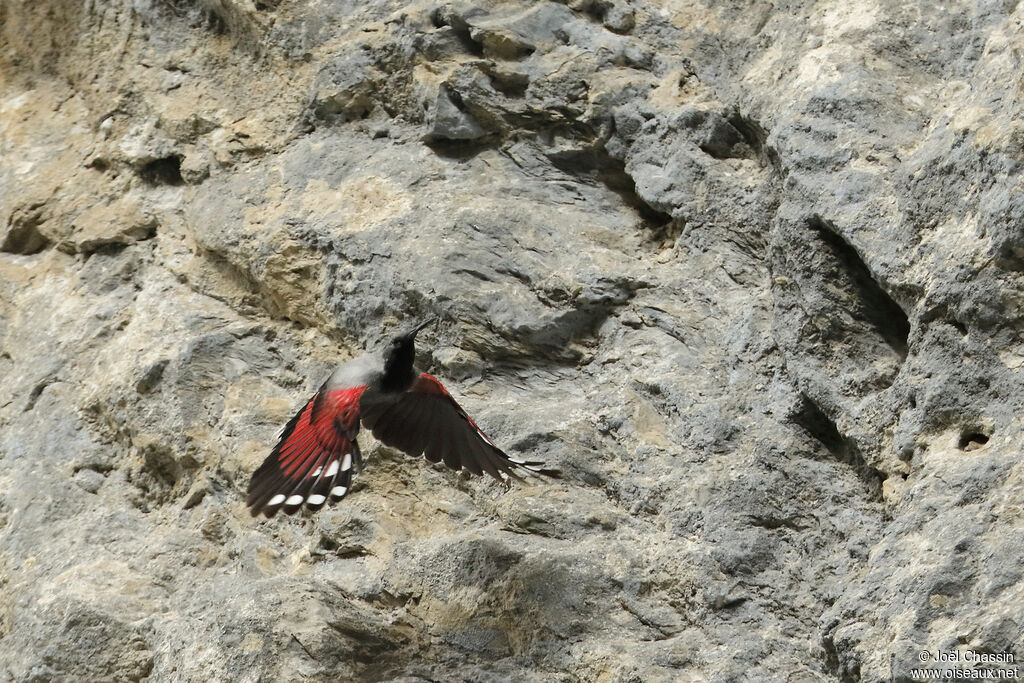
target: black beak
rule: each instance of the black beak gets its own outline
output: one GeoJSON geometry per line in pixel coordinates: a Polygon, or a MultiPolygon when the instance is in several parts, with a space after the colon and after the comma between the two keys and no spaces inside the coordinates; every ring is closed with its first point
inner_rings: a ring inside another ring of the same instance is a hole
{"type": "Polygon", "coordinates": [[[415,338],[419,331],[432,324],[437,321],[437,317],[431,317],[423,323],[418,326],[407,335],[411,338],[415,338]]]}

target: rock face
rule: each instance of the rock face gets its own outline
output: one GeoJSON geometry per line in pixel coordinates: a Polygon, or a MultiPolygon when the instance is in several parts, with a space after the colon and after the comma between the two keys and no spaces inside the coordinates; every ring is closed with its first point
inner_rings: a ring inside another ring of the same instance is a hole
{"type": "Polygon", "coordinates": [[[0,8],[0,599],[0,680],[909,681],[922,651],[1006,653],[1024,661],[1022,404],[1024,245],[1023,4],[991,2],[656,2],[605,0],[475,2],[158,0],[100,2],[7,0],[0,8]],[[368,465],[350,498],[318,515],[253,521],[243,506],[245,486],[284,423],[336,363],[379,344],[406,321],[434,315],[442,322],[422,334],[421,365],[443,378],[499,446],[562,469],[562,481],[508,489],[401,456],[363,436],[368,465]]]}

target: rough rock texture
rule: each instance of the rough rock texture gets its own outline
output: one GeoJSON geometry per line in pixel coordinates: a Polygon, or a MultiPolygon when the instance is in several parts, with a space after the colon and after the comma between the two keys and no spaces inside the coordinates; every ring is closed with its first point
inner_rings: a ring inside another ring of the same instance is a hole
{"type": "Polygon", "coordinates": [[[922,649],[1024,654],[1022,405],[1024,245],[1024,5],[997,1],[796,3],[614,0],[433,2],[252,0],[6,0],[0,7],[0,562],[0,680],[908,681],[922,649]],[[349,499],[319,515],[252,521],[242,503],[245,486],[283,424],[337,362],[377,345],[407,319],[440,318],[424,335],[422,364],[442,377],[499,445],[563,469],[563,481],[511,488],[460,476],[367,442],[368,466],[349,499]]]}

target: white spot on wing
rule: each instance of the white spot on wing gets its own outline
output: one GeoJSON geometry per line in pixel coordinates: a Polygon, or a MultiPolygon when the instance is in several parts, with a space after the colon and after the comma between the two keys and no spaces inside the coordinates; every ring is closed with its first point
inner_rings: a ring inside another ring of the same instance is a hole
{"type": "Polygon", "coordinates": [[[328,478],[333,477],[337,473],[339,466],[338,461],[333,461],[330,465],[325,476],[328,478]]]}
{"type": "Polygon", "coordinates": [[[269,506],[275,506],[281,504],[285,499],[285,494],[277,494],[270,499],[267,504],[269,506]]]}
{"type": "Polygon", "coordinates": [[[317,494],[309,495],[308,502],[311,505],[319,505],[324,503],[326,499],[325,496],[317,494]]]}
{"type": "Polygon", "coordinates": [[[336,486],[331,490],[331,495],[337,498],[341,498],[345,495],[347,491],[347,487],[343,486],[336,486]]]}
{"type": "Polygon", "coordinates": [[[344,471],[351,469],[352,465],[352,458],[350,453],[346,453],[342,462],[341,466],[341,470],[344,471]]]}
{"type": "Polygon", "coordinates": [[[322,467],[318,467],[312,474],[313,475],[310,476],[315,477],[319,476],[323,469],[322,467]]]}
{"type": "Polygon", "coordinates": [[[299,505],[303,502],[303,495],[296,494],[289,497],[285,502],[285,504],[290,506],[299,505]]]}

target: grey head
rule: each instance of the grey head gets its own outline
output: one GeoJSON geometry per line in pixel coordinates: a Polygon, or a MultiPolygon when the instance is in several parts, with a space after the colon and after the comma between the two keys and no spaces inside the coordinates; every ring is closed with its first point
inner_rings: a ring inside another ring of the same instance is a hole
{"type": "Polygon", "coordinates": [[[415,338],[419,331],[437,320],[430,317],[427,321],[397,335],[391,339],[383,354],[384,370],[381,382],[382,391],[405,391],[415,379],[413,368],[415,357],[415,338]]]}

